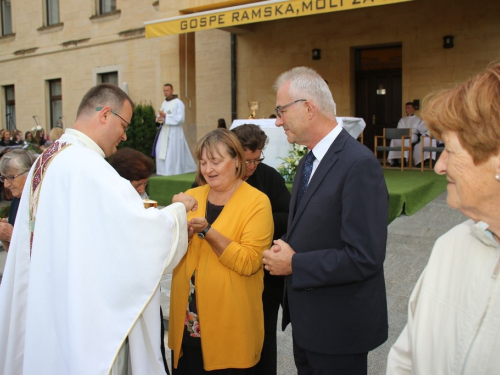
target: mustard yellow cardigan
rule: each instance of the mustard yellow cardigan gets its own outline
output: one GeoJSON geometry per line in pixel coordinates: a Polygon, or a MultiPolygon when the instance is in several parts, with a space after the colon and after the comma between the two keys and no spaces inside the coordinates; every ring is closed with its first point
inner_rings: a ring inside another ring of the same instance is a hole
{"type": "MultiPolygon", "coordinates": [[[[190,278],[195,270],[196,301],[199,319],[204,367],[206,371],[229,368],[248,368],[257,364],[260,359],[264,335],[262,298],[263,284],[262,253],[271,246],[274,228],[271,205],[267,196],[249,185],[244,181],[228,202],[212,227],[220,233],[232,240],[219,259],[206,240],[199,239],[196,235],[191,239],[187,253],[173,272],[171,291],[168,346],[174,351],[174,367],[177,368],[180,355],[189,291],[190,278]]],[[[198,200],[198,210],[188,214],[188,220],[194,217],[205,217],[207,197],[210,189],[208,184],[185,192],[198,200]]]]}

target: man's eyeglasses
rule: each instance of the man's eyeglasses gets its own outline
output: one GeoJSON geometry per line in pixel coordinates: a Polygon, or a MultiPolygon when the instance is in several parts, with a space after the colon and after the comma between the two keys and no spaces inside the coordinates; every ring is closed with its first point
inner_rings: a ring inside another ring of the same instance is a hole
{"type": "Polygon", "coordinates": [[[248,166],[253,163],[256,167],[257,166],[265,159],[265,157],[263,153],[261,153],[261,158],[251,160],[247,160],[245,161],[247,166],[248,166]]]}
{"type": "Polygon", "coordinates": [[[0,182],[3,183],[6,181],[4,180],[8,180],[12,183],[13,180],[19,176],[24,174],[28,173],[28,171],[24,171],[26,172],[23,172],[14,176],[0,176],[0,182]]]}
{"type": "MultiPolygon", "coordinates": [[[[115,112],[114,110],[110,109],[111,113],[115,115],[125,122],[127,125],[124,129],[125,133],[129,129],[131,124],[122,117],[115,112]]],[[[96,111],[100,111],[104,108],[102,107],[98,107],[97,106],[96,111]]]]}
{"type": "Polygon", "coordinates": [[[288,107],[298,102],[303,101],[307,101],[307,99],[299,99],[297,100],[296,100],[283,106],[279,106],[274,109],[275,112],[278,117],[281,118],[284,111],[283,110],[288,107]]]}

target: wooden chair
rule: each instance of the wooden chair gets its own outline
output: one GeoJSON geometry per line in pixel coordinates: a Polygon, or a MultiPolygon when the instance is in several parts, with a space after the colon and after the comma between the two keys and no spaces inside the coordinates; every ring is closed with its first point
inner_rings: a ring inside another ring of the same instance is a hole
{"type": "Polygon", "coordinates": [[[383,136],[375,136],[374,143],[374,152],[376,157],[378,152],[383,152],[383,169],[387,168],[386,164],[387,162],[387,152],[392,151],[401,151],[401,171],[404,171],[404,158],[405,160],[404,152],[408,151],[409,155],[408,160],[409,164],[409,168],[412,169],[412,148],[411,144],[412,130],[411,128],[383,128],[383,136]],[[401,145],[395,146],[390,145],[392,140],[401,140],[401,145]],[[405,145],[405,140],[408,140],[408,145],[405,145]],[[379,141],[382,141],[382,145],[379,145],[379,141]]]}
{"type": "Polygon", "coordinates": [[[361,144],[364,144],[364,130],[363,130],[358,137],[357,140],[360,141],[361,144]]]}
{"type": "MultiPolygon", "coordinates": [[[[436,140],[434,137],[430,136],[422,136],[421,139],[421,153],[422,157],[421,168],[421,172],[425,171],[424,170],[425,159],[424,156],[425,156],[424,152],[435,152],[436,154],[440,153],[439,154],[443,152],[445,148],[443,144],[443,146],[437,146],[435,141],[436,140]],[[429,146],[425,146],[424,143],[425,143],[425,139],[429,139],[429,146]]],[[[428,169],[432,170],[433,168],[433,160],[432,155],[431,153],[429,160],[429,167],[428,169]]],[[[439,156],[436,155],[437,159],[439,156]]]]}

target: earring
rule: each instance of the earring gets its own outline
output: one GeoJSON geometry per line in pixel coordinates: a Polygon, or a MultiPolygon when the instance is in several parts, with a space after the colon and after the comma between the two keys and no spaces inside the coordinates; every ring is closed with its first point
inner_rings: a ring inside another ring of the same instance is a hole
{"type": "Polygon", "coordinates": [[[495,176],[495,179],[498,181],[500,181],[500,174],[497,173],[495,176]]]}

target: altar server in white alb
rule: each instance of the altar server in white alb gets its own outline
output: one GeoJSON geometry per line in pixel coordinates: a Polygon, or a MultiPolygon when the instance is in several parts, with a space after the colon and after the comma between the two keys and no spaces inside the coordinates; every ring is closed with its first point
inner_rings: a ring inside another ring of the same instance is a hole
{"type": "Polygon", "coordinates": [[[40,156],[29,173],[22,196],[0,290],[0,374],[48,374],[52,375],[107,374],[165,374],[160,348],[159,284],[162,274],[172,270],[185,253],[188,241],[186,211],[198,208],[195,199],[180,193],[176,202],[162,210],[144,209],[142,200],[129,182],[121,177],[104,159],[114,153],[118,144],[125,139],[133,109],[132,100],[115,85],[103,84],[93,88],[85,95],[79,108],[74,126],[40,156]]]}
{"type": "MultiPolygon", "coordinates": [[[[426,160],[430,158],[430,152],[424,152],[424,158],[422,158],[421,147],[421,141],[425,142],[423,146],[430,146],[430,141],[428,129],[424,121],[419,117],[415,115],[415,107],[413,102],[407,102],[405,106],[406,114],[407,116],[400,119],[397,128],[407,128],[412,129],[412,136],[411,141],[413,145],[412,155],[413,163],[416,166],[420,164],[423,160],[422,159],[426,160]]],[[[388,159],[391,164],[398,163],[401,158],[401,152],[397,151],[390,151],[388,154],[388,159]]],[[[397,140],[391,140],[391,146],[401,146],[401,141],[397,140]]],[[[405,152],[405,158],[408,158],[408,152],[405,152]]],[[[436,156],[435,153],[432,153],[433,160],[436,156]]],[[[436,141],[432,140],[434,146],[436,146],[436,141]]],[[[408,146],[409,141],[405,141],[405,145],[408,146]]]]}
{"type": "Polygon", "coordinates": [[[163,88],[165,98],[158,113],[157,122],[162,124],[153,146],[153,155],[156,159],[156,173],[165,176],[182,174],[196,171],[196,164],[192,156],[185,138],[182,126],[185,121],[185,107],[183,103],[177,96],[173,94],[173,87],[170,83],[166,83],[163,88]]]}

